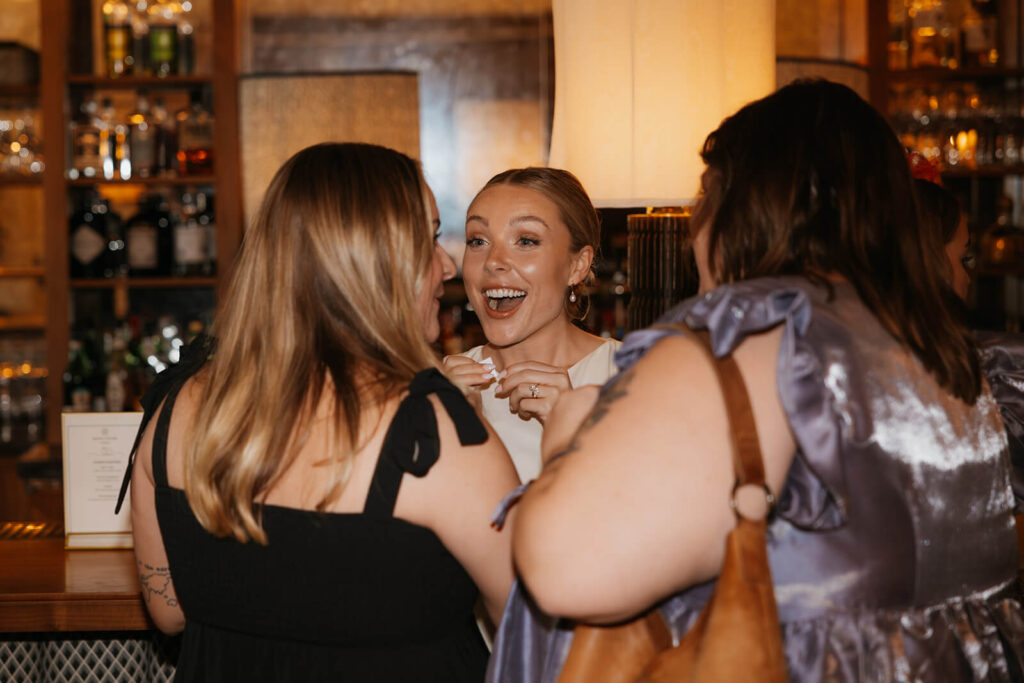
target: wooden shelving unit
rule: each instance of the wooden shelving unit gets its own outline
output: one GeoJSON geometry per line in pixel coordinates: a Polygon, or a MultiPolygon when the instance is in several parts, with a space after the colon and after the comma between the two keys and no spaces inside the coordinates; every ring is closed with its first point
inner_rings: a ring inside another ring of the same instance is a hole
{"type": "Polygon", "coordinates": [[[4,175],[0,175],[0,187],[9,186],[40,186],[43,184],[43,180],[42,176],[26,176],[4,175]]]}
{"type": "Polygon", "coordinates": [[[214,277],[136,277],[138,278],[82,279],[70,279],[70,289],[164,289],[214,287],[218,286],[218,278],[214,277]]]}
{"type": "Polygon", "coordinates": [[[158,91],[162,89],[173,90],[178,90],[189,87],[209,85],[212,81],[210,77],[199,75],[168,76],[164,77],[146,76],[128,76],[116,78],[88,75],[68,75],[67,80],[68,84],[74,86],[87,86],[99,89],[131,89],[145,88],[151,91],[158,91]]]}
{"type": "Polygon", "coordinates": [[[166,176],[142,178],[120,179],[86,178],[68,179],[67,184],[71,187],[93,187],[105,185],[129,185],[162,186],[209,185],[215,185],[217,181],[217,176],[204,176],[166,176]]]}
{"type": "Polygon", "coordinates": [[[38,89],[48,164],[42,181],[45,210],[45,262],[38,276],[46,281],[46,312],[40,318],[46,336],[47,394],[46,434],[51,445],[59,444],[63,368],[66,363],[70,330],[68,325],[74,292],[107,288],[116,292],[139,289],[208,288],[219,290],[224,284],[242,236],[237,88],[238,66],[238,0],[211,0],[213,20],[213,73],[188,76],[111,78],[71,73],[68,55],[75,52],[69,49],[80,26],[71,26],[72,0],[49,0],[40,4],[43,24],[40,66],[41,83],[38,89]],[[218,256],[217,277],[161,278],[124,278],[108,280],[73,280],[69,277],[68,256],[69,193],[88,187],[105,185],[177,186],[194,185],[213,186],[216,199],[216,252],[218,256]],[[213,94],[215,174],[206,176],[164,177],[126,180],[68,179],[63,164],[69,143],[60,132],[67,130],[70,97],[84,89],[143,89],[154,92],[210,88],[213,94]]]}
{"type": "MultiPolygon", "coordinates": [[[[1024,103],[1024,26],[1019,15],[1015,26],[1009,27],[1016,44],[999,46],[1004,59],[1011,55],[1010,62],[1013,66],[958,68],[919,68],[889,71],[887,45],[889,34],[888,0],[868,0],[868,46],[870,69],[870,98],[873,105],[886,116],[890,113],[890,103],[900,90],[922,89],[933,94],[948,89],[956,89],[974,84],[976,92],[999,93],[1008,102],[1024,103]]],[[[982,233],[996,218],[996,199],[1005,192],[1008,178],[1024,178],[1024,163],[993,164],[975,168],[953,166],[942,170],[943,184],[959,197],[972,233],[972,241],[977,248],[982,233]]],[[[1002,296],[1003,280],[1024,277],[1024,267],[995,267],[979,265],[971,271],[975,289],[968,302],[973,325],[997,326],[999,316],[1003,316],[1003,324],[1010,322],[1008,313],[991,300],[1002,296]]],[[[1003,118],[989,119],[989,126],[1003,125],[1004,131],[1013,129],[1016,112],[1003,118]]],[[[1000,31],[1005,38],[1007,31],[1000,31]]]]}

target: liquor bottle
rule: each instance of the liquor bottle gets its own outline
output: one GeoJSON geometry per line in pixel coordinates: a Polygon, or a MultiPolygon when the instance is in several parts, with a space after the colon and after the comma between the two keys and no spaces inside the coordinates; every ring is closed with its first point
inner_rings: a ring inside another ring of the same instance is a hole
{"type": "Polygon", "coordinates": [[[953,66],[949,64],[949,47],[947,43],[950,36],[950,29],[946,14],[946,4],[944,0],[913,0],[909,13],[911,20],[911,66],[915,68],[924,67],[953,66]]]}
{"type": "Polygon", "coordinates": [[[176,115],[178,126],[178,147],[177,154],[179,175],[202,175],[212,173],[214,161],[213,154],[213,117],[209,110],[203,103],[203,94],[199,91],[191,91],[190,96],[190,103],[187,109],[179,111],[176,115]]]}
{"type": "Polygon", "coordinates": [[[965,9],[961,25],[961,51],[963,64],[968,67],[990,67],[999,65],[999,52],[997,44],[998,29],[995,2],[991,0],[972,0],[965,9]]]}
{"type": "Polygon", "coordinates": [[[197,221],[204,230],[206,237],[207,255],[205,269],[206,274],[212,274],[216,272],[217,254],[216,243],[216,227],[212,194],[205,191],[197,191],[196,197],[197,221]]]}
{"type": "Polygon", "coordinates": [[[180,3],[168,0],[157,0],[148,6],[147,13],[149,21],[149,64],[153,74],[159,77],[164,77],[177,73],[178,52],[177,29],[177,17],[181,10],[180,3]]]}
{"type": "Polygon", "coordinates": [[[96,121],[99,134],[99,153],[103,178],[109,180],[114,178],[117,165],[116,152],[116,137],[114,115],[114,110],[110,98],[103,98],[96,121]]]}
{"type": "Polygon", "coordinates": [[[69,228],[70,264],[70,274],[72,278],[88,278],[103,277],[103,257],[106,252],[106,219],[101,213],[99,198],[93,192],[81,198],[78,205],[70,220],[69,228]]]}
{"type": "Polygon", "coordinates": [[[138,178],[148,178],[156,175],[157,140],[158,132],[155,127],[150,112],[149,100],[144,92],[139,92],[135,112],[129,117],[130,131],[130,148],[133,172],[138,178]]]}
{"type": "Polygon", "coordinates": [[[95,367],[86,353],[80,340],[72,338],[69,342],[67,366],[63,375],[65,395],[64,400],[65,405],[73,412],[88,412],[92,406],[92,393],[91,389],[95,367]]]}
{"type": "Polygon", "coordinates": [[[997,200],[997,217],[994,223],[985,230],[980,241],[980,252],[982,264],[989,267],[1014,269],[1024,266],[1024,228],[1013,224],[1013,202],[1011,198],[1004,195],[997,200]]]}
{"type": "Polygon", "coordinates": [[[125,180],[131,179],[133,173],[132,156],[132,149],[129,140],[129,127],[128,123],[120,121],[115,121],[113,130],[114,134],[114,156],[116,163],[119,178],[125,180]]]}
{"type": "Polygon", "coordinates": [[[80,113],[72,125],[71,139],[71,149],[72,159],[68,174],[71,179],[82,178],[98,178],[102,172],[102,162],[100,154],[100,130],[96,123],[97,107],[95,99],[90,98],[83,102],[80,108],[80,113]]]}
{"type": "Polygon", "coordinates": [[[103,4],[101,9],[103,18],[106,60],[108,76],[113,78],[131,74],[131,61],[130,57],[131,41],[131,10],[126,0],[106,0],[103,4]]]}
{"type": "Polygon", "coordinates": [[[123,363],[123,358],[125,351],[124,342],[117,336],[111,333],[111,346],[107,358],[107,369],[105,385],[106,410],[113,412],[120,412],[126,409],[128,399],[127,392],[127,373],[123,363]]]}
{"type": "Polygon", "coordinates": [[[907,0],[888,0],[888,18],[889,32],[887,48],[888,54],[888,70],[906,70],[909,64],[909,38],[908,34],[909,26],[907,7],[907,0]]]}
{"type": "Polygon", "coordinates": [[[199,276],[209,273],[208,262],[207,232],[205,227],[199,224],[197,216],[197,210],[194,193],[187,189],[182,195],[180,215],[174,226],[174,246],[175,274],[181,276],[199,276]]]}
{"type": "Polygon", "coordinates": [[[184,75],[190,75],[194,73],[195,69],[195,50],[194,25],[190,18],[188,10],[184,8],[183,2],[183,11],[180,17],[178,28],[178,73],[184,75]]]}
{"type": "Polygon", "coordinates": [[[140,201],[138,211],[125,225],[126,256],[129,274],[133,276],[165,276],[171,273],[172,241],[171,219],[166,201],[161,194],[144,195],[140,201]]]}
{"type": "Polygon", "coordinates": [[[177,143],[176,118],[168,114],[163,98],[155,98],[152,116],[152,123],[157,135],[156,142],[155,162],[157,175],[164,176],[177,174],[177,143]]]}
{"type": "Polygon", "coordinates": [[[99,203],[94,210],[104,223],[106,242],[102,275],[106,278],[124,277],[127,273],[127,263],[125,255],[125,245],[122,220],[119,215],[111,209],[106,199],[101,199],[99,203]]]}
{"type": "Polygon", "coordinates": [[[152,73],[149,63],[149,25],[147,13],[147,0],[138,0],[135,4],[132,14],[131,22],[133,73],[137,75],[148,75],[152,73]]]}

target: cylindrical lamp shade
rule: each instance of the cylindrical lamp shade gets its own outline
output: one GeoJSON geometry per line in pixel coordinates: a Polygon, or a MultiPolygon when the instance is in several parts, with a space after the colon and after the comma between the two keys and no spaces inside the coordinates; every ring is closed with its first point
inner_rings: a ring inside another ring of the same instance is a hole
{"type": "Polygon", "coordinates": [[[705,137],[728,115],[744,104],[774,90],[775,68],[775,0],[552,0],[555,41],[555,108],[549,164],[570,170],[580,178],[598,207],[682,206],[693,203],[703,166],[699,153],[705,137]]]}

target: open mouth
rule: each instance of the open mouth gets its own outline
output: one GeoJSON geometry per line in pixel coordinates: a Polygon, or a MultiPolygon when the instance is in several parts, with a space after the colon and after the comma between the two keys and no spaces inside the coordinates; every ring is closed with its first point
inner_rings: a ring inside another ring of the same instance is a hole
{"type": "Polygon", "coordinates": [[[487,300],[487,307],[492,311],[501,313],[513,310],[520,305],[527,295],[525,291],[509,288],[491,288],[483,291],[487,300]]]}

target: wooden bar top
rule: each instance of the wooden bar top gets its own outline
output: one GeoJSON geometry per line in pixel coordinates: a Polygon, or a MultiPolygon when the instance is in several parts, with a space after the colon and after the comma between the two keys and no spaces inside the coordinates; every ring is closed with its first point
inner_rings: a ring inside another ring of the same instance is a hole
{"type": "Polygon", "coordinates": [[[133,551],[121,549],[103,550],[64,550],[62,538],[0,540],[0,632],[107,631],[148,630],[154,628],[142,600],[133,551]]]}

